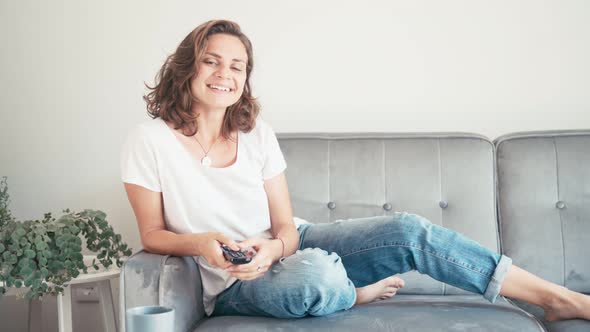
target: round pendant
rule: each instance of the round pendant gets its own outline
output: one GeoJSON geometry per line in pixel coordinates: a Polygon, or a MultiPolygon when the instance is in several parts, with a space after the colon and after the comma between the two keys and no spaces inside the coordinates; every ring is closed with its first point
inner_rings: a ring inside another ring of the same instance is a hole
{"type": "Polygon", "coordinates": [[[212,162],[211,158],[208,156],[206,156],[202,158],[201,163],[202,165],[206,167],[210,167],[210,166],[212,162]]]}

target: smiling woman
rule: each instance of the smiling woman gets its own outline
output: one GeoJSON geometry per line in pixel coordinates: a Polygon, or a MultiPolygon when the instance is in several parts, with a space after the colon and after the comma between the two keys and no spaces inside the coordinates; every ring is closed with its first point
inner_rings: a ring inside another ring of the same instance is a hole
{"type": "Polygon", "coordinates": [[[247,58],[245,47],[237,37],[231,35],[221,34],[216,34],[209,38],[205,52],[198,64],[197,75],[191,82],[191,93],[198,102],[209,107],[224,109],[230,105],[236,103],[242,94],[246,77],[246,71],[244,70],[246,66],[247,58]]]}
{"type": "Polygon", "coordinates": [[[159,117],[187,136],[194,136],[198,130],[197,117],[204,112],[195,112],[194,106],[207,106],[225,111],[227,107],[227,114],[220,133],[223,138],[228,139],[235,130],[250,131],[259,112],[259,105],[252,96],[249,80],[253,65],[252,45],[250,41],[241,31],[239,26],[233,22],[220,20],[207,22],[199,26],[186,36],[174,53],[169,56],[156,77],[156,84],[152,87],[146,84],[150,91],[144,98],[147,103],[148,112],[153,119],[159,117]]]}
{"type": "Polygon", "coordinates": [[[434,224],[423,217],[405,212],[397,212],[392,215],[351,219],[345,222],[311,224],[293,216],[285,173],[286,163],[273,129],[258,117],[259,108],[250,91],[249,79],[253,67],[251,43],[236,23],[221,20],[204,23],[190,33],[163,65],[150,92],[145,97],[150,119],[132,130],[123,148],[121,159],[122,179],[137,220],[142,243],[147,251],[160,254],[194,257],[198,264],[203,286],[203,304],[208,315],[258,315],[288,318],[325,315],[354,306],[392,297],[406,283],[394,274],[415,270],[450,285],[481,294],[492,303],[500,294],[544,307],[548,321],[578,317],[590,320],[590,298],[539,278],[513,265],[510,258],[492,251],[454,231],[434,224]],[[223,255],[222,246],[235,258],[243,257],[242,249],[255,254],[242,264],[223,255]]]}

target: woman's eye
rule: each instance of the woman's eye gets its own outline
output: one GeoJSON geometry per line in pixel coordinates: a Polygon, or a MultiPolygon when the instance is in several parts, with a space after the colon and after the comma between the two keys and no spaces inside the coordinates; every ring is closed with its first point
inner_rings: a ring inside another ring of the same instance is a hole
{"type": "Polygon", "coordinates": [[[212,64],[216,64],[216,62],[208,60],[204,62],[207,64],[212,65],[212,64]]]}
{"type": "Polygon", "coordinates": [[[233,69],[238,72],[241,72],[242,70],[242,69],[234,67],[233,69]]]}

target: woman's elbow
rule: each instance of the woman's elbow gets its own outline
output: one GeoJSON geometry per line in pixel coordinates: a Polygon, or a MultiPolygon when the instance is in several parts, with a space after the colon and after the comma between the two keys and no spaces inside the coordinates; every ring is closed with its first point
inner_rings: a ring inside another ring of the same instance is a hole
{"type": "Polygon", "coordinates": [[[150,233],[142,234],[141,238],[141,242],[144,251],[155,254],[159,254],[160,253],[157,244],[156,246],[157,241],[153,241],[155,240],[153,235],[151,231],[150,233]]]}

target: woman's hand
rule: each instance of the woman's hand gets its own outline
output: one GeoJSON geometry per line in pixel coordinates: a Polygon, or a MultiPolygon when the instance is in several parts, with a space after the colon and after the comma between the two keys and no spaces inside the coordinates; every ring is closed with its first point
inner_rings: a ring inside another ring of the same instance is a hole
{"type": "Polygon", "coordinates": [[[240,248],[237,243],[222,233],[216,232],[205,233],[197,234],[199,238],[197,240],[198,250],[201,256],[205,258],[209,264],[224,269],[234,265],[232,263],[226,260],[221,249],[221,245],[225,244],[233,250],[239,250],[240,248]]]}
{"type": "Polygon", "coordinates": [[[229,274],[238,279],[243,280],[254,280],[264,275],[269,269],[273,263],[279,259],[282,253],[282,243],[278,240],[259,238],[251,238],[237,244],[240,248],[245,249],[252,246],[257,252],[250,263],[239,265],[230,265],[226,270],[229,274]]]}

